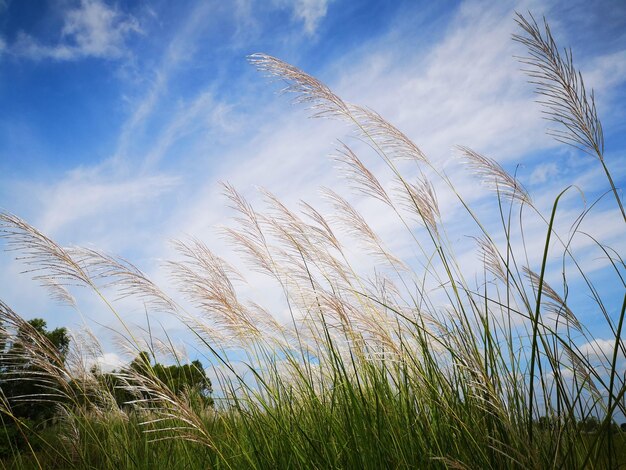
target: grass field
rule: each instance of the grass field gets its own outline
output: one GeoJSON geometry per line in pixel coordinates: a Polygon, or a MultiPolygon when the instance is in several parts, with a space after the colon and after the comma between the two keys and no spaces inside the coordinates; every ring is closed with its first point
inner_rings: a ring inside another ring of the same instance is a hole
{"type": "MultiPolygon", "coordinates": [[[[2,463],[11,468],[583,468],[615,468],[626,465],[625,433],[615,429],[615,420],[626,412],[622,334],[626,298],[604,298],[571,246],[581,221],[593,211],[593,202],[575,220],[572,232],[558,232],[555,223],[568,188],[554,197],[550,213],[541,213],[521,183],[493,160],[463,146],[458,151],[466,168],[494,190],[493,207],[503,221],[497,232],[487,229],[449,178],[408,137],[372,110],[345,102],[319,81],[290,65],[267,55],[253,55],[249,60],[259,71],[285,82],[286,92],[310,107],[315,117],[342,120],[371,149],[391,176],[396,190],[390,191],[348,145],[341,144],[337,161],[360,194],[382,205],[413,240],[419,263],[397,258],[354,206],[334,191],[325,193],[334,210],[332,218],[305,204],[295,213],[268,192],[266,211],[257,211],[230,185],[223,189],[236,214],[236,226],[225,230],[230,242],[254,269],[276,280],[292,321],[283,325],[257,304],[241,300],[237,291],[241,274],[197,239],[176,243],[181,259],[168,263],[179,297],[168,295],[129,262],[89,249],[62,247],[13,214],[0,213],[0,234],[57,297],[71,302],[68,286],[87,285],[120,320],[120,332],[132,349],[157,354],[126,325],[105,291],[114,287],[122,295],[139,297],[150,311],[170,312],[182,321],[219,372],[215,407],[199,406],[192,392],[174,393],[151,369],[118,371],[120,386],[136,398],[123,409],[88,370],[80,376],[58,352],[6,305],[0,304],[5,334],[45,388],[39,394],[18,399],[54,401],[59,416],[48,426],[15,420],[22,439],[20,448],[10,448],[2,463]],[[436,194],[438,186],[453,194],[458,208],[472,224],[480,270],[466,273],[446,230],[436,194]],[[576,289],[584,290],[598,321],[612,334],[610,351],[598,359],[582,347],[596,339],[568,299],[568,274],[577,278],[576,289]],[[530,212],[541,222],[541,262],[529,266],[521,211],[530,212]],[[355,248],[381,265],[374,278],[360,271],[350,254],[355,248]],[[549,285],[545,279],[552,268],[562,271],[562,285],[549,285]],[[588,433],[580,423],[597,419],[588,433]],[[548,264],[557,252],[562,263],[548,264]],[[15,334],[19,330],[32,332],[27,338],[15,334]],[[609,306],[620,304],[617,314],[609,306]]],[[[528,48],[527,67],[562,142],[582,148],[606,175],[607,196],[626,225],[621,198],[605,158],[602,130],[593,101],[568,54],[560,53],[547,27],[519,15],[519,41],[528,48]]],[[[605,258],[610,283],[624,288],[624,263],[618,252],[598,242],[591,248],[605,258]]],[[[11,422],[13,402],[3,398],[3,419],[11,422]]]]}

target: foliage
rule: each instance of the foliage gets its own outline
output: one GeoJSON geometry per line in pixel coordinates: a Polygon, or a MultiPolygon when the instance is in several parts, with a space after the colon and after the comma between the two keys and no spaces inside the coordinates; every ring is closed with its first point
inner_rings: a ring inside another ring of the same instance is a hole
{"type": "Polygon", "coordinates": [[[126,369],[109,373],[103,373],[93,370],[96,378],[111,394],[120,408],[129,408],[129,404],[138,399],[149,401],[153,399],[149,390],[143,390],[138,394],[133,392],[133,385],[141,384],[141,380],[137,380],[137,375],[145,379],[154,378],[175,395],[185,394],[193,400],[197,400],[197,406],[204,407],[213,405],[211,382],[199,360],[195,360],[188,364],[175,364],[167,366],[159,363],[151,364],[150,353],[143,351],[135,358],[126,369]],[[130,387],[126,386],[124,377],[129,377],[129,373],[136,379],[131,381],[130,387]]]}
{"type": "Polygon", "coordinates": [[[32,357],[32,353],[39,350],[38,342],[43,342],[45,347],[57,354],[58,361],[64,361],[70,345],[70,338],[65,328],[57,328],[51,331],[47,330],[47,324],[43,319],[35,318],[18,326],[11,334],[3,328],[0,334],[1,339],[0,360],[0,391],[3,406],[0,410],[3,431],[0,435],[0,456],[10,455],[15,451],[41,447],[36,429],[46,425],[58,411],[57,406],[64,402],[64,398],[59,392],[59,387],[50,381],[45,368],[39,365],[37,359],[32,357]]]}
{"type": "Polygon", "coordinates": [[[70,345],[70,338],[65,328],[57,328],[51,331],[46,329],[47,324],[43,319],[35,318],[22,325],[18,328],[12,341],[7,341],[7,335],[4,333],[3,343],[4,347],[0,364],[0,389],[11,408],[11,415],[15,418],[25,418],[37,422],[41,422],[51,418],[55,411],[54,405],[58,400],[56,387],[47,380],[47,374],[45,368],[40,367],[30,356],[30,352],[36,351],[36,341],[48,342],[47,346],[56,352],[60,361],[64,361],[70,345]],[[44,399],[36,399],[44,394],[44,399]]]}

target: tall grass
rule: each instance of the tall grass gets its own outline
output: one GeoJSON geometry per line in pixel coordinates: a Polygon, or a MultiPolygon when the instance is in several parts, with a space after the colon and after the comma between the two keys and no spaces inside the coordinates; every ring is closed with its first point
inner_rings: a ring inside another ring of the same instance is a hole
{"type": "MultiPolygon", "coordinates": [[[[626,296],[617,315],[610,309],[616,299],[603,297],[571,247],[578,228],[594,205],[579,216],[569,234],[558,233],[555,222],[568,187],[555,197],[550,213],[543,214],[521,183],[494,160],[464,146],[458,149],[466,168],[494,190],[493,206],[501,220],[500,230],[489,229],[455,185],[405,134],[371,110],[344,101],[318,80],[274,57],[255,53],[249,60],[258,70],[285,83],[285,91],[310,108],[314,117],[343,120],[374,152],[391,176],[393,191],[358,157],[356,149],[341,142],[336,159],[361,197],[378,201],[412,241],[418,261],[397,258],[360,212],[336,191],[324,191],[335,213],[329,218],[305,202],[296,213],[270,193],[265,193],[266,211],[258,211],[234,188],[225,184],[224,191],[236,214],[236,225],[224,230],[232,244],[254,269],[276,280],[292,320],[284,325],[255,302],[242,300],[236,289],[244,276],[197,239],[175,243],[181,258],[167,264],[179,294],[169,296],[130,262],[89,249],[63,248],[18,217],[5,213],[0,215],[1,236],[58,299],[73,302],[68,286],[88,285],[120,321],[120,334],[131,349],[157,354],[155,343],[143,341],[105,294],[113,287],[123,296],[139,297],[150,312],[168,312],[182,320],[216,368],[221,396],[215,409],[199,409],[190,394],[175,395],[153,374],[118,372],[122,385],[137,395],[130,409],[119,409],[111,395],[84,367],[79,375],[80,354],[65,364],[35,331],[20,350],[36,367],[51,393],[22,398],[28,400],[61,398],[59,427],[64,431],[44,439],[43,450],[16,455],[16,465],[41,467],[160,468],[381,468],[416,467],[489,468],[606,468],[625,463],[623,436],[613,433],[613,420],[626,412],[622,336],[626,296]],[[466,271],[449,237],[435,190],[449,191],[472,224],[481,269],[466,271]],[[595,339],[568,300],[571,270],[593,302],[594,319],[612,333],[612,353],[598,361],[588,348],[595,339]],[[539,263],[532,266],[525,242],[523,210],[540,219],[544,243],[539,263]],[[355,263],[353,242],[378,265],[373,278],[355,263]],[[562,262],[563,285],[550,286],[546,280],[557,252],[562,262]],[[592,417],[602,419],[599,431],[582,433],[578,422],[592,417]]],[[[548,28],[520,15],[517,19],[522,32],[515,39],[528,47],[528,73],[544,98],[546,115],[560,127],[553,132],[557,139],[581,148],[598,160],[622,216],[622,202],[605,159],[603,137],[592,94],[587,93],[569,51],[561,54],[548,28]]],[[[593,239],[617,285],[623,287],[624,263],[618,252],[593,239]]],[[[0,305],[6,335],[28,325],[5,304],[0,305]]],[[[11,402],[2,400],[4,415],[11,418],[11,402]]],[[[175,352],[169,337],[160,346],[175,352]]]]}

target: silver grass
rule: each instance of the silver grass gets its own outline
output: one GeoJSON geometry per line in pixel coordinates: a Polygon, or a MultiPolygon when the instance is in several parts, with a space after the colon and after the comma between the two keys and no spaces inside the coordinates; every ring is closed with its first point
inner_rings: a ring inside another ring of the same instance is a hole
{"type": "Polygon", "coordinates": [[[403,270],[407,269],[405,264],[384,248],[382,240],[369,225],[362,215],[346,200],[334,191],[327,188],[323,188],[322,192],[326,199],[332,203],[336,213],[334,217],[340,222],[345,230],[367,246],[372,254],[382,260],[399,269],[403,270]]]}
{"type": "Polygon", "coordinates": [[[601,395],[593,379],[587,362],[582,360],[580,356],[572,348],[565,346],[564,348],[565,352],[571,363],[575,377],[583,384],[588,386],[598,400],[601,395]]]}
{"type": "Polygon", "coordinates": [[[91,248],[76,247],[69,250],[73,257],[87,272],[92,282],[102,287],[112,287],[118,292],[118,299],[133,297],[141,299],[145,305],[168,312],[176,312],[176,303],[137,267],[127,260],[99,252],[91,248]]]}
{"type": "Polygon", "coordinates": [[[480,260],[487,271],[491,272],[497,278],[503,282],[506,282],[506,275],[502,263],[501,256],[491,240],[484,236],[480,237],[476,237],[475,239],[480,260]]]}
{"type": "Polygon", "coordinates": [[[0,354],[0,366],[6,369],[4,380],[9,381],[31,380],[37,383],[39,389],[35,394],[12,397],[12,400],[24,402],[33,401],[56,403],[60,399],[72,399],[75,395],[70,383],[72,377],[65,365],[64,359],[54,345],[34,327],[17,314],[1,300],[0,302],[0,333],[5,341],[12,345],[9,351],[0,354]],[[27,370],[23,368],[24,364],[29,366],[27,370]]]}
{"type": "Polygon", "coordinates": [[[272,235],[280,248],[274,247],[274,257],[277,263],[290,268],[284,269],[286,282],[295,282],[300,290],[307,290],[311,287],[315,288],[316,278],[320,277],[336,285],[350,283],[352,276],[348,267],[338,256],[343,256],[340,246],[328,224],[319,213],[308,206],[302,215],[311,215],[317,223],[313,225],[306,222],[283,205],[274,195],[265,191],[264,193],[270,206],[271,213],[262,218],[262,225],[267,227],[267,232],[272,235]]]}
{"type": "Polygon", "coordinates": [[[525,34],[521,35],[513,35],[514,39],[525,46],[529,55],[519,59],[527,67],[526,71],[541,98],[539,102],[543,105],[546,118],[560,125],[561,129],[551,129],[547,132],[559,141],[572,145],[602,160],[604,152],[604,141],[602,127],[597,113],[593,90],[588,95],[581,73],[574,68],[572,49],[564,49],[562,55],[553,37],[548,23],[544,20],[542,29],[531,14],[528,19],[517,13],[516,21],[525,34]]]}
{"type": "Polygon", "coordinates": [[[425,155],[406,135],[375,112],[365,108],[347,103],[336,95],[325,85],[315,78],[295,67],[274,57],[264,54],[254,54],[249,57],[250,62],[260,71],[271,77],[275,77],[286,82],[286,86],[283,90],[284,93],[292,93],[296,95],[295,102],[307,104],[313,112],[313,117],[328,117],[341,119],[355,126],[358,135],[371,144],[388,163],[394,158],[410,159],[424,162],[428,161],[425,155]]]}
{"type": "MultiPolygon", "coordinates": [[[[268,233],[274,237],[282,253],[289,252],[288,260],[294,261],[298,266],[307,260],[315,262],[317,258],[325,256],[325,245],[328,240],[326,236],[318,236],[319,232],[302,220],[299,216],[289,209],[273,194],[266,190],[261,190],[268,205],[268,214],[262,218],[262,225],[268,228],[268,233]]],[[[301,266],[304,270],[306,267],[301,266]]]]}
{"type": "Polygon", "coordinates": [[[199,267],[191,263],[181,262],[170,262],[169,265],[173,279],[179,287],[180,291],[198,308],[202,310],[220,326],[237,335],[258,334],[258,330],[249,315],[246,308],[239,301],[233,285],[224,272],[221,261],[217,257],[214,265],[206,267],[199,267]]]}
{"type": "Polygon", "coordinates": [[[67,287],[60,283],[54,275],[38,275],[36,278],[39,282],[41,286],[45,287],[48,291],[51,298],[61,304],[69,306],[73,308],[77,308],[76,300],[67,287]]]}
{"type": "Polygon", "coordinates": [[[150,440],[169,439],[183,439],[200,443],[213,449],[214,445],[211,437],[208,433],[200,414],[195,411],[192,405],[190,396],[186,393],[176,394],[164,383],[153,374],[148,366],[147,373],[135,370],[131,368],[116,374],[123,382],[124,388],[137,397],[128,403],[143,411],[142,424],[145,433],[154,433],[155,437],[150,440]],[[152,423],[161,425],[156,427],[151,427],[152,423]],[[173,429],[177,433],[168,433],[173,429]]]}
{"type": "Polygon", "coordinates": [[[546,118],[560,125],[558,129],[551,129],[547,132],[559,141],[573,146],[598,159],[602,166],[624,220],[626,223],[626,216],[621,197],[604,160],[604,137],[601,123],[598,117],[593,90],[588,95],[581,73],[574,67],[572,50],[565,49],[562,56],[545,19],[542,31],[532,15],[528,19],[518,13],[516,20],[525,34],[512,36],[517,41],[526,46],[529,56],[519,60],[528,67],[526,71],[535,87],[536,91],[542,98],[539,102],[543,105],[546,118]]]}
{"type": "Polygon", "coordinates": [[[502,196],[511,200],[515,200],[523,204],[532,205],[532,201],[528,193],[522,184],[503,169],[501,165],[494,160],[478,153],[467,147],[459,146],[457,148],[461,155],[462,160],[477,176],[481,177],[484,185],[489,188],[496,191],[502,196]]]}
{"type": "Polygon", "coordinates": [[[372,110],[355,105],[348,105],[353,117],[357,124],[360,136],[371,143],[382,157],[390,163],[391,159],[406,160],[411,160],[430,164],[428,158],[415,143],[396,127],[383,118],[380,114],[372,110]]]}
{"type": "Polygon", "coordinates": [[[226,227],[223,229],[226,236],[233,244],[236,250],[243,254],[250,262],[252,268],[257,271],[275,277],[281,276],[277,271],[276,266],[271,256],[266,238],[261,226],[258,214],[241,194],[231,185],[227,183],[223,183],[224,193],[230,202],[232,209],[236,211],[239,215],[233,219],[237,222],[237,228],[226,227]]]}
{"type": "MultiPolygon", "coordinates": [[[[567,325],[572,327],[581,332],[582,332],[582,327],[575,315],[560,296],[544,279],[542,285],[542,294],[546,299],[542,303],[546,311],[553,314],[558,322],[561,317],[565,319],[567,325]]],[[[524,273],[530,281],[534,291],[537,291],[539,284],[539,275],[531,270],[527,267],[523,267],[524,273]]]]}
{"type": "Polygon", "coordinates": [[[220,326],[224,326],[240,339],[254,337],[261,335],[274,335],[280,330],[280,326],[267,311],[254,302],[246,306],[239,302],[234,286],[233,281],[244,282],[243,276],[227,262],[213,253],[204,243],[194,238],[189,242],[175,241],[174,244],[178,252],[185,258],[184,262],[169,262],[174,279],[191,301],[205,312],[204,321],[211,319],[216,322],[214,327],[209,329],[205,326],[197,325],[204,320],[191,321],[199,327],[199,331],[209,332],[214,338],[223,335],[224,331],[219,332],[220,326]]]}
{"type": "Polygon", "coordinates": [[[313,207],[309,204],[303,201],[301,202],[303,214],[316,224],[308,226],[321,238],[335,249],[340,252],[342,248],[340,243],[326,218],[313,207]]]}
{"type": "Polygon", "coordinates": [[[283,93],[293,93],[296,95],[295,102],[309,105],[313,111],[315,117],[338,116],[348,117],[349,113],[348,108],[346,103],[336,95],[325,85],[315,78],[302,72],[302,71],[295,67],[274,57],[265,54],[257,53],[249,56],[248,58],[251,64],[256,67],[259,71],[271,77],[276,77],[286,82],[286,86],[283,90],[283,93]]]}
{"type": "Polygon", "coordinates": [[[392,201],[376,177],[363,163],[352,150],[352,149],[342,142],[341,145],[337,150],[337,154],[332,158],[340,164],[340,170],[344,173],[346,178],[353,186],[357,191],[367,196],[373,197],[390,206],[393,206],[392,201]]]}
{"type": "Polygon", "coordinates": [[[425,177],[420,177],[416,183],[412,183],[401,181],[395,191],[399,195],[402,206],[416,216],[418,221],[423,224],[436,235],[438,234],[437,222],[440,217],[438,202],[433,186],[425,177]]]}
{"type": "Polygon", "coordinates": [[[92,285],[91,281],[83,266],[72,257],[69,249],[60,246],[34,227],[15,215],[2,212],[0,216],[0,238],[5,239],[7,251],[15,251],[21,253],[16,258],[28,266],[26,273],[31,273],[34,279],[38,281],[45,287],[50,289],[54,298],[73,303],[73,299],[65,287],[69,285],[92,285]]]}

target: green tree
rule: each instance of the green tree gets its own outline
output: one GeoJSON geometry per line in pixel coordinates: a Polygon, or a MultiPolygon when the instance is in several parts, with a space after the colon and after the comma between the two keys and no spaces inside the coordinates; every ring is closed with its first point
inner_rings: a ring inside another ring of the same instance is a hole
{"type": "Polygon", "coordinates": [[[601,422],[597,417],[593,416],[588,416],[583,419],[578,423],[579,429],[583,432],[596,432],[599,430],[601,422]]]}
{"type": "MultiPolygon", "coordinates": [[[[136,358],[129,365],[126,370],[123,369],[119,372],[133,372],[148,377],[156,378],[172,392],[177,395],[184,393],[197,400],[198,404],[202,406],[212,406],[214,401],[211,397],[212,389],[212,384],[199,360],[195,360],[188,364],[177,364],[168,366],[158,363],[152,364],[149,352],[140,352],[136,358]]],[[[109,389],[120,407],[124,407],[130,401],[136,398],[124,387],[116,372],[108,374],[97,374],[100,382],[109,389]]],[[[145,391],[141,395],[146,399],[150,398],[149,392],[145,391]]]]}
{"type": "Polygon", "coordinates": [[[43,421],[52,417],[55,411],[55,405],[60,399],[55,392],[55,384],[46,378],[46,369],[37,364],[36,357],[47,359],[50,352],[63,364],[69,349],[70,341],[66,328],[57,328],[51,331],[47,330],[47,324],[42,318],[35,318],[22,325],[12,337],[5,333],[0,342],[0,390],[11,406],[11,414],[17,418],[24,418],[39,422],[43,421]]]}
{"type": "Polygon", "coordinates": [[[57,404],[63,401],[64,395],[58,393],[58,383],[51,379],[43,364],[51,359],[63,365],[69,349],[70,341],[66,328],[57,328],[51,331],[47,330],[47,324],[43,319],[37,318],[20,325],[15,332],[9,331],[1,324],[0,333],[0,392],[3,404],[0,410],[0,423],[2,427],[0,434],[0,456],[7,456],[26,447],[28,442],[31,449],[37,447],[37,433],[35,429],[45,425],[55,413],[57,404]]]}

